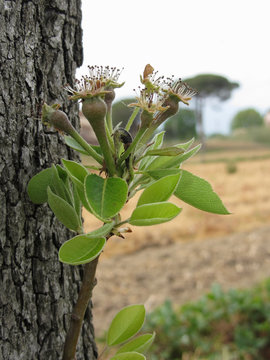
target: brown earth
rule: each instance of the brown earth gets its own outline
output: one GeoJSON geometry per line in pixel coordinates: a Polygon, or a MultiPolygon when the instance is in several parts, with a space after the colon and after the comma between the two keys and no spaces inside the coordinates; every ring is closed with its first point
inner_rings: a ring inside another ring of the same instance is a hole
{"type": "Polygon", "coordinates": [[[187,242],[181,242],[158,246],[158,244],[126,255],[118,255],[111,258],[101,258],[97,274],[98,284],[95,288],[93,301],[94,307],[94,321],[97,334],[101,335],[112,319],[115,313],[124,306],[139,303],[145,303],[148,311],[154,308],[169,298],[176,304],[181,304],[196,299],[209,290],[213,283],[220,283],[224,289],[248,287],[270,276],[270,226],[265,226],[254,230],[219,238],[208,239],[203,241],[194,240],[187,242]]]}
{"type": "MultiPolygon", "coordinates": [[[[218,282],[226,289],[232,287],[247,287],[265,278],[270,276],[270,208],[269,178],[270,162],[269,158],[253,161],[245,161],[237,163],[237,173],[227,174],[225,162],[201,163],[193,161],[183,167],[209,181],[232,214],[225,216],[221,216],[202,212],[174,198],[171,201],[184,208],[180,216],[170,222],[151,227],[132,227],[133,233],[127,235],[125,240],[115,237],[110,239],[101,257],[97,275],[98,284],[94,291],[94,320],[97,333],[99,336],[112,319],[113,315],[124,306],[136,303],[146,303],[151,310],[168,298],[178,305],[197,298],[210,289],[212,283],[218,282]]],[[[85,231],[91,231],[102,224],[92,216],[85,213],[85,231]]],[[[122,212],[122,219],[129,217],[137,199],[132,199],[122,212]]]]}

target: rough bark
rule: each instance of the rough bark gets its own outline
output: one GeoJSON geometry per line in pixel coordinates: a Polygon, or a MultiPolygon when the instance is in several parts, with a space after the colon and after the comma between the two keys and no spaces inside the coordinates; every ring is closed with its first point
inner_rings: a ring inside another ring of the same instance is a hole
{"type": "MultiPolygon", "coordinates": [[[[62,136],[51,130],[46,129],[38,118],[42,102],[63,104],[63,110],[69,113],[73,125],[78,127],[77,107],[67,103],[67,98],[62,89],[63,84],[73,82],[76,67],[82,64],[82,41],[80,0],[31,0],[4,1],[0,0],[0,63],[1,67],[0,90],[0,194],[1,211],[0,232],[0,260],[1,272],[0,311],[1,321],[0,344],[0,358],[6,360],[24,359],[53,360],[60,359],[73,305],[77,297],[81,276],[78,268],[62,265],[58,260],[57,252],[61,244],[72,235],[55,218],[47,205],[36,206],[31,203],[26,192],[27,183],[34,174],[54,163],[59,163],[62,157],[73,159],[75,155],[64,145],[62,136]]],[[[93,359],[96,354],[96,350],[93,339],[93,329],[91,321],[91,309],[88,310],[79,346],[77,359],[93,359]]]]}

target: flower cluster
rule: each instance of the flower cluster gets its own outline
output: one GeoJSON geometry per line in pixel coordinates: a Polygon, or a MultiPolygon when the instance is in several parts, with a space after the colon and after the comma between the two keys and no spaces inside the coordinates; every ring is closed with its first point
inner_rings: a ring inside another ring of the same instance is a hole
{"type": "Polygon", "coordinates": [[[165,106],[161,106],[163,105],[166,98],[166,96],[160,92],[153,91],[149,91],[149,89],[145,88],[143,89],[139,88],[140,94],[136,96],[137,103],[132,103],[127,106],[132,107],[137,107],[141,108],[141,109],[153,114],[157,112],[161,112],[165,111],[169,107],[165,106]]]}
{"type": "Polygon", "coordinates": [[[103,66],[96,66],[88,66],[89,74],[88,76],[83,76],[81,80],[76,80],[75,87],[73,88],[69,85],[65,85],[65,89],[71,94],[70,99],[74,100],[91,98],[97,96],[103,96],[111,91],[112,89],[121,87],[125,83],[118,83],[118,80],[121,74],[122,70],[115,67],[103,66]]]}
{"type": "Polygon", "coordinates": [[[193,96],[197,94],[197,91],[191,88],[188,84],[184,83],[181,79],[175,80],[173,75],[171,78],[166,78],[163,76],[158,76],[158,71],[154,72],[154,68],[149,64],[147,64],[144,70],[143,76],[140,77],[141,83],[145,86],[144,89],[140,89],[140,96],[136,96],[137,103],[130,104],[129,106],[133,106],[140,107],[143,111],[147,111],[152,114],[156,112],[163,112],[168,109],[168,104],[170,103],[170,99],[178,104],[179,102],[183,102],[184,104],[189,105],[189,102],[193,96]]]}
{"type": "Polygon", "coordinates": [[[169,79],[171,80],[163,90],[164,92],[168,94],[168,96],[175,97],[180,101],[189,106],[189,102],[192,98],[194,96],[198,93],[196,89],[191,88],[188,84],[179,79],[175,82],[173,79],[169,79]]]}

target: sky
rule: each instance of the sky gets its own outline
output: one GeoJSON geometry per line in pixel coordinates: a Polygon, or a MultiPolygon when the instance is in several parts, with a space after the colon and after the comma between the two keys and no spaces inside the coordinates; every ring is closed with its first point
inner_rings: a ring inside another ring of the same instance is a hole
{"type": "Polygon", "coordinates": [[[185,78],[205,73],[211,73],[224,76],[231,81],[235,81],[240,84],[240,88],[234,91],[230,100],[225,102],[211,101],[206,107],[204,114],[205,133],[229,133],[231,119],[239,111],[251,107],[257,109],[263,116],[270,108],[270,0],[194,0],[190,1],[176,0],[104,0],[100,1],[82,0],[84,61],[82,66],[77,72],[78,78],[87,73],[87,65],[109,65],[124,69],[118,81],[125,81],[125,86],[117,90],[117,100],[129,96],[134,96],[134,90],[140,85],[139,76],[143,71],[146,64],[150,63],[161,75],[185,78]]]}

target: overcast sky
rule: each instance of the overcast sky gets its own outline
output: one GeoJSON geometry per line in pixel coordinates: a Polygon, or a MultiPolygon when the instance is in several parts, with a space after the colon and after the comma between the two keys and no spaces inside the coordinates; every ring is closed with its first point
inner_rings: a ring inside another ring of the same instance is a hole
{"type": "Polygon", "coordinates": [[[203,73],[212,73],[225,76],[230,80],[239,82],[241,87],[234,91],[232,98],[220,105],[216,102],[207,107],[205,117],[205,129],[207,133],[216,132],[228,132],[231,118],[237,111],[250,107],[254,107],[263,114],[270,108],[270,0],[229,0],[225,1],[217,0],[194,0],[190,1],[174,0],[106,0],[100,1],[82,0],[83,22],[84,65],[77,72],[78,77],[87,73],[87,65],[106,65],[124,67],[120,80],[126,82],[123,88],[117,90],[118,99],[128,96],[134,96],[133,89],[139,86],[139,76],[143,71],[145,65],[149,63],[162,75],[169,76],[173,74],[182,78],[194,76],[203,73]]]}

